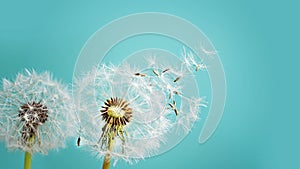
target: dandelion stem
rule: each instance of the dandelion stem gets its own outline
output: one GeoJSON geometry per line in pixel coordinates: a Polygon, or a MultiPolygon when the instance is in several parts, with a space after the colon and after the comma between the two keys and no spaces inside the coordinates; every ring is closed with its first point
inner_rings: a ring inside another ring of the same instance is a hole
{"type": "Polygon", "coordinates": [[[25,152],[24,167],[24,169],[30,169],[31,167],[32,156],[29,152],[25,152]]]}
{"type": "Polygon", "coordinates": [[[102,169],[109,169],[110,167],[110,155],[105,155],[102,169]]]}
{"type": "MultiPolygon", "coordinates": [[[[110,153],[109,153],[105,155],[102,169],[109,169],[110,167],[111,157],[110,153]]],[[[111,152],[113,150],[114,136],[110,136],[109,138],[109,142],[108,151],[111,152]]],[[[114,133],[113,135],[115,135],[114,133]]]]}

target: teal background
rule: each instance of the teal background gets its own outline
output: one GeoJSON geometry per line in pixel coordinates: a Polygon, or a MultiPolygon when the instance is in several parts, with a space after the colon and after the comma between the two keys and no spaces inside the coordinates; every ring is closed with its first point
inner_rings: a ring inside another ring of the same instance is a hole
{"type": "MultiPolygon", "coordinates": [[[[25,68],[35,68],[39,70],[48,70],[67,83],[71,84],[74,65],[80,50],[89,37],[98,29],[113,20],[126,15],[141,12],[166,12],[186,19],[196,25],[207,35],[218,51],[225,69],[227,84],[227,101],[222,121],[213,136],[203,145],[198,144],[198,136],[202,121],[196,126],[191,134],[186,137],[183,142],[169,152],[153,158],[147,159],[131,166],[123,162],[118,163],[114,168],[150,169],[154,168],[225,169],[269,169],[300,168],[299,161],[300,140],[299,131],[299,110],[297,106],[299,99],[299,58],[299,32],[300,28],[299,19],[299,4],[295,1],[260,1],[256,0],[248,1],[184,1],[168,0],[160,1],[156,0],[150,1],[133,0],[129,1],[31,1],[8,1],[0,0],[0,77],[13,78],[17,72],[25,68]]],[[[87,152],[83,151],[75,146],[75,140],[69,140],[68,148],[50,152],[48,156],[34,155],[32,169],[69,168],[75,169],[88,168],[101,168],[102,163],[87,152]]],[[[2,141],[0,147],[0,169],[10,168],[15,169],[23,167],[23,153],[19,151],[11,153],[7,151],[2,141]]]]}

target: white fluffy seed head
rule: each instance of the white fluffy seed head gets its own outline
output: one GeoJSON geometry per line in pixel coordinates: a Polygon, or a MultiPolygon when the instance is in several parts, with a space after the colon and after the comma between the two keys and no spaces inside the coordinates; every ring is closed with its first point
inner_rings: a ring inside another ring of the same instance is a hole
{"type": "Polygon", "coordinates": [[[10,81],[6,79],[3,79],[3,88],[0,92],[0,137],[5,142],[8,149],[13,150],[20,149],[32,153],[38,152],[43,154],[47,154],[49,150],[60,148],[65,146],[66,139],[74,134],[74,126],[75,116],[71,98],[67,86],[55,81],[49,72],[37,73],[33,70],[29,70],[25,69],[25,71],[17,75],[15,81],[10,81]]]}
{"type": "Polygon", "coordinates": [[[97,156],[101,158],[108,154],[116,161],[122,159],[130,163],[144,158],[159,154],[164,151],[164,147],[168,142],[170,131],[188,133],[192,125],[199,117],[199,108],[202,104],[202,98],[197,98],[186,95],[185,90],[186,80],[193,78],[193,74],[191,70],[196,68],[196,62],[192,59],[190,54],[189,58],[184,56],[185,59],[176,67],[171,67],[166,63],[162,64],[157,62],[158,58],[153,57],[149,58],[144,58],[150,63],[145,67],[139,67],[135,65],[123,63],[120,67],[109,66],[102,64],[90,71],[75,80],[73,90],[75,98],[75,106],[77,111],[78,133],[81,139],[81,145],[91,151],[97,156]],[[111,151],[102,144],[105,122],[102,118],[100,111],[106,100],[115,97],[120,98],[127,101],[132,109],[132,120],[121,129],[127,134],[124,134],[125,140],[123,142],[121,136],[116,136],[113,148],[111,151]],[[180,108],[180,103],[185,105],[180,108]]]}

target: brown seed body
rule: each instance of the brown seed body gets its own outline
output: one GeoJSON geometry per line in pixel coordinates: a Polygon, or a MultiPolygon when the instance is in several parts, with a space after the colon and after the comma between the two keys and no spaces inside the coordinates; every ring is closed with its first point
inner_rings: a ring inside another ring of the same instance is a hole
{"type": "Polygon", "coordinates": [[[181,77],[180,76],[178,77],[173,81],[175,82],[179,81],[181,77]]]}

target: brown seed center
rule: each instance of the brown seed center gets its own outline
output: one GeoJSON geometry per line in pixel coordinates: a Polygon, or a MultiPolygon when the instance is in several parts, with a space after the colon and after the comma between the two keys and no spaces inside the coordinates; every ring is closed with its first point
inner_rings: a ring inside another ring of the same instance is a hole
{"type": "Polygon", "coordinates": [[[39,125],[43,125],[47,120],[48,116],[48,110],[47,106],[44,105],[39,102],[29,102],[20,106],[18,115],[23,123],[23,125],[21,133],[21,139],[22,143],[31,146],[34,144],[38,135],[37,130],[39,125]]]}

